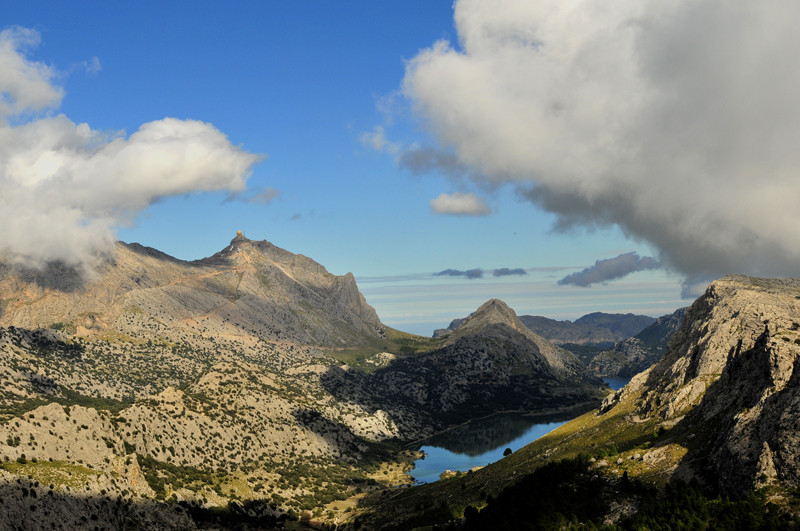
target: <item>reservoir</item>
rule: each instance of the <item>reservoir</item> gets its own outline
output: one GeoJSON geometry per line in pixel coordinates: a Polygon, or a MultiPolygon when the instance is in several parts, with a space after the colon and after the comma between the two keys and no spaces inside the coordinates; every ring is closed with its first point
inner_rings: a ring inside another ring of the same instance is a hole
{"type": "MultiPolygon", "coordinates": [[[[505,450],[509,448],[514,452],[569,421],[572,417],[552,417],[544,418],[517,413],[496,414],[488,418],[476,420],[441,433],[422,442],[419,450],[425,453],[425,457],[416,461],[410,473],[418,483],[427,483],[437,481],[442,473],[448,470],[465,472],[475,467],[481,467],[501,459],[505,450]]],[[[617,390],[626,384],[630,379],[604,379],[612,389],[617,390]]]]}
{"type": "Polygon", "coordinates": [[[626,385],[630,380],[630,378],[606,378],[602,379],[614,390],[618,390],[626,385]]]}

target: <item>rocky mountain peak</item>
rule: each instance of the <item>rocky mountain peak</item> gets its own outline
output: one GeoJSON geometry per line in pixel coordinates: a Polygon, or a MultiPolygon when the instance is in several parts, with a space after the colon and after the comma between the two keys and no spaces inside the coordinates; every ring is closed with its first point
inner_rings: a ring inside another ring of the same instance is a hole
{"type": "Polygon", "coordinates": [[[522,344],[535,345],[534,349],[545,358],[550,370],[559,378],[565,380],[577,380],[598,383],[588,372],[581,362],[572,353],[554,345],[525,326],[516,315],[515,311],[504,302],[498,299],[490,299],[469,316],[448,337],[447,344],[454,344],[468,339],[472,341],[476,338],[490,338],[494,341],[502,341],[522,344]]]}
{"type": "Polygon", "coordinates": [[[463,330],[494,324],[505,324],[516,330],[520,330],[524,328],[517,317],[516,313],[504,302],[498,299],[492,299],[483,304],[460,325],[458,329],[463,330]]]}
{"type": "Polygon", "coordinates": [[[0,326],[11,325],[34,329],[57,326],[86,336],[111,331],[127,334],[144,334],[175,338],[187,334],[233,336],[243,334],[264,339],[300,342],[323,345],[362,344],[383,335],[383,326],[374,310],[360,293],[352,275],[335,276],[310,258],[284,250],[266,241],[252,241],[239,231],[226,248],[210,257],[190,262],[176,259],[159,251],[136,244],[119,244],[112,258],[102,265],[92,279],[71,290],[48,289],[49,284],[38,277],[27,277],[0,265],[0,298],[7,300],[0,314],[0,326]]]}

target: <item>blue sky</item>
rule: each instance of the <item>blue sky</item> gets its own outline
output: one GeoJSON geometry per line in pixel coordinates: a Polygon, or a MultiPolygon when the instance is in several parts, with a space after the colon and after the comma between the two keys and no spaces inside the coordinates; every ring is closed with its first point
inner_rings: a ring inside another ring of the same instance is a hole
{"type": "MultiPolygon", "coordinates": [[[[691,301],[680,296],[688,281],[701,285],[722,273],[791,274],[795,256],[787,251],[764,264],[730,254],[730,241],[755,233],[754,241],[771,227],[747,226],[737,232],[695,241],[707,217],[710,227],[721,225],[716,210],[693,219],[695,210],[681,210],[695,194],[704,200],[702,176],[685,180],[661,171],[656,161],[671,160],[661,128],[650,127],[641,110],[630,116],[606,92],[631,94],[624,108],[636,107],[638,94],[649,94],[640,73],[612,60],[625,54],[624,40],[596,62],[615,73],[613,83],[598,76],[591,93],[611,112],[595,116],[583,93],[547,83],[575,69],[548,70],[520,55],[520,79],[498,67],[509,53],[534,53],[536,38],[522,37],[539,26],[537,18],[552,15],[526,11],[515,15],[524,2],[502,1],[493,13],[477,13],[480,4],[462,2],[460,16],[449,1],[332,2],[6,2],[0,7],[0,29],[29,28],[39,36],[22,54],[31,63],[44,64],[53,70],[48,83],[64,90],[55,104],[10,116],[10,126],[62,113],[76,124],[86,123],[93,131],[126,139],[144,124],[168,118],[203,121],[226,136],[233,150],[263,156],[253,164],[245,189],[231,194],[235,184],[217,190],[149,194],[143,204],[125,205],[126,214],[111,222],[114,237],[136,241],[184,259],[203,258],[223,248],[237,230],[315,259],[335,274],[353,273],[368,300],[386,324],[426,335],[493,297],[504,299],[520,313],[573,319],[591,311],[632,312],[661,316],[691,301]],[[659,266],[586,286],[558,284],[567,275],[635,251],[659,266]],[[500,120],[514,106],[501,107],[496,99],[539,108],[517,94],[518,85],[551,100],[548,108],[576,109],[569,122],[543,121],[533,131],[516,131],[531,121],[500,120]],[[442,194],[474,194],[484,211],[453,215],[433,211],[432,201],[442,194]],[[632,137],[648,139],[638,147],[648,158],[618,158],[632,137]],[[610,116],[622,116],[627,133],[604,140],[610,116]],[[593,194],[595,183],[614,182],[621,201],[593,194]],[[531,40],[525,49],[500,50],[506,41],[491,32],[531,40]],[[415,167],[403,155],[434,152],[438,162],[415,167]],[[448,269],[485,271],[480,279],[434,274],[448,269]],[[526,275],[492,276],[497,268],[526,269],[526,275]],[[484,87],[476,64],[491,71],[492,86],[484,87]],[[668,211],[673,187],[683,201],[668,211]],[[697,249],[709,249],[708,264],[697,259],[697,249]],[[596,168],[625,167],[620,177],[596,168]],[[574,174],[590,180],[570,181],[574,174]]],[[[622,1],[597,20],[608,22],[622,8],[636,10],[636,2],[622,1]]],[[[582,39],[600,30],[585,20],[574,30],[582,39]]],[[[641,108],[671,111],[648,101],[641,108]]],[[[733,29],[718,27],[721,40],[733,29]]],[[[747,197],[734,189],[734,201],[747,197]]]]}

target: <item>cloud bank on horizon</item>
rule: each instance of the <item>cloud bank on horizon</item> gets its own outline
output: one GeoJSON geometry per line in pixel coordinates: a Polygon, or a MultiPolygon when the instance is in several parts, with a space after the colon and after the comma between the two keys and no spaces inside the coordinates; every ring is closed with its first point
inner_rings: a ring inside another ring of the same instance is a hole
{"type": "Polygon", "coordinates": [[[448,269],[435,273],[434,276],[465,277],[469,279],[478,279],[483,277],[483,269],[475,268],[470,270],[466,270],[448,269]]]}
{"type": "Polygon", "coordinates": [[[435,273],[434,274],[435,277],[445,276],[454,277],[465,277],[468,279],[481,279],[485,273],[491,272],[493,277],[520,276],[526,275],[528,274],[526,270],[522,268],[510,268],[504,267],[492,270],[485,270],[478,268],[468,270],[448,269],[435,273]]]}
{"type": "MultiPolygon", "coordinates": [[[[210,124],[199,121],[165,118],[144,124],[129,137],[121,132],[110,133],[92,130],[88,124],[76,124],[62,114],[52,115],[63,99],[63,90],[53,82],[58,73],[51,67],[29,59],[27,53],[39,43],[40,35],[35,30],[15,27],[0,32],[0,213],[0,253],[12,263],[40,268],[50,261],[59,261],[87,272],[116,243],[115,227],[131,221],[136,214],[160,198],[198,191],[227,191],[234,194],[243,192],[253,165],[262,158],[232,145],[225,135],[210,124]]],[[[275,193],[267,190],[253,200],[270,201],[275,193]]]]}
{"type": "MultiPolygon", "coordinates": [[[[651,243],[659,253],[655,261],[686,276],[685,289],[705,287],[704,281],[730,272],[769,276],[796,275],[800,261],[800,177],[800,107],[795,103],[800,89],[800,34],[794,26],[800,15],[800,3],[788,0],[747,3],[718,0],[654,0],[502,1],[458,0],[454,6],[459,45],[440,40],[408,62],[402,90],[437,141],[445,174],[460,165],[470,168],[464,175],[483,184],[515,185],[523,197],[558,216],[557,228],[616,224],[631,238],[651,243]]],[[[420,164],[436,163],[437,158],[428,151],[420,164]]]]}

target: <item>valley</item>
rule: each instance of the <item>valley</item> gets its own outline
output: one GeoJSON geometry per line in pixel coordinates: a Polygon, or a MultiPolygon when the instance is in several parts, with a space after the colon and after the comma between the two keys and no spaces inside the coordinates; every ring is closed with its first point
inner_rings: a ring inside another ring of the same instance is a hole
{"type": "Polygon", "coordinates": [[[195,262],[183,262],[139,245],[118,244],[116,253],[89,282],[64,267],[35,272],[4,266],[0,282],[4,308],[0,317],[0,357],[3,374],[0,390],[0,472],[11,493],[1,501],[6,521],[31,516],[23,498],[59,497],[65,503],[35,513],[40,525],[77,526],[90,507],[98,522],[165,528],[198,525],[206,512],[234,520],[245,505],[247,517],[296,520],[306,513],[318,521],[343,521],[363,494],[413,480],[406,473],[417,454],[405,446],[457,424],[507,410],[552,414],[594,408],[609,390],[572,355],[530,332],[501,301],[488,301],[458,330],[445,339],[414,336],[383,326],[356,288],[352,276],[335,277],[314,261],[238,235],[217,255],[195,262]]]}
{"type": "MultiPolygon", "coordinates": [[[[525,492],[535,492],[530,483],[540,469],[561,471],[545,480],[553,490],[584,483],[599,503],[595,506],[565,503],[559,510],[594,524],[635,522],[639,510],[651,515],[649,503],[671,503],[666,497],[677,488],[681,496],[697,497],[698,512],[720,494],[732,500],[729,510],[746,511],[753,522],[761,520],[769,529],[793,529],[798,527],[796,424],[798,348],[796,322],[800,313],[800,284],[795,280],[756,279],[731,275],[715,282],[688,310],[683,324],[670,343],[669,350],[659,362],[633,378],[629,384],[606,399],[601,408],[574,419],[518,451],[482,469],[377,499],[372,497],[364,522],[367,527],[393,528],[452,520],[452,513],[471,516],[476,529],[487,523],[476,514],[493,505],[489,498],[516,500],[525,492]]],[[[516,523],[532,521],[536,513],[515,513],[516,523]]],[[[489,508],[485,515],[495,514],[495,524],[505,518],[489,508]]],[[[553,506],[541,513],[553,518],[553,506]]],[[[671,515],[659,512],[662,524],[671,515]]],[[[678,521],[696,517],[686,512],[678,521]]],[[[471,529],[469,516],[464,526],[471,529]]]]}
{"type": "Polygon", "coordinates": [[[517,531],[800,531],[800,223],[796,223],[800,159],[799,2],[482,0],[355,2],[65,2],[3,1],[0,29],[0,531],[517,531]]]}
{"type": "MultiPolygon", "coordinates": [[[[643,498],[621,492],[620,477],[658,488],[680,480],[700,482],[703,488],[739,497],[759,488],[788,511],[796,499],[795,402],[800,289],[795,282],[728,277],[715,283],[692,307],[658,319],[596,313],[579,323],[534,320],[550,340],[536,333],[503,302],[492,298],[454,326],[427,339],[385,327],[357,289],[352,275],[336,277],[312,260],[239,235],[219,254],[189,263],[137,245],[118,244],[116,253],[90,281],[60,267],[34,272],[4,265],[0,272],[0,371],[0,520],[28,522],[32,527],[177,529],[352,526],[378,529],[465,522],[509,492],[543,467],[575,459],[600,482],[594,487],[626,501],[617,519],[633,515],[643,498]],[[437,447],[479,456],[480,463],[427,470],[420,451],[437,447]],[[561,346],[589,345],[592,337],[623,337],[588,361],[561,346]],[[613,391],[597,375],[618,378],[649,362],[625,387],[613,391]],[[527,432],[528,440],[506,443],[527,432]]],[[[613,511],[607,508],[588,518],[603,522],[613,511]]]]}

